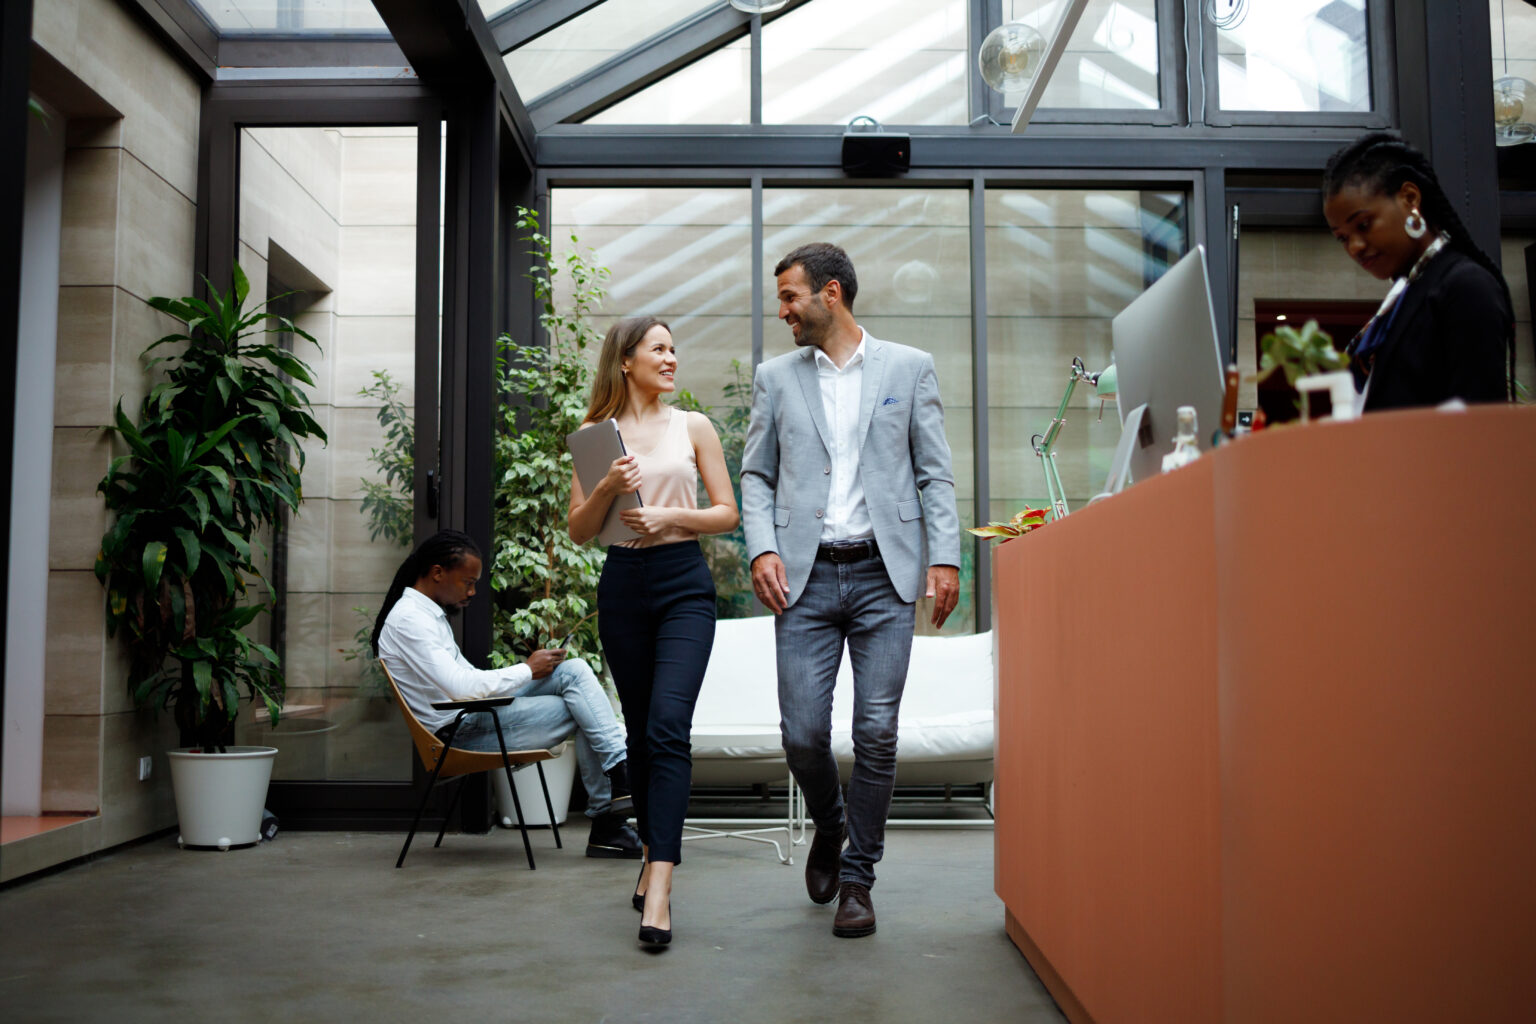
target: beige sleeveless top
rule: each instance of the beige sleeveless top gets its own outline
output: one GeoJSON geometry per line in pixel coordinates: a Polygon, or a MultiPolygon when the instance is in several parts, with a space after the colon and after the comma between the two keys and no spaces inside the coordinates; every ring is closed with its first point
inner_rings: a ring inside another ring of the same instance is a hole
{"type": "MultiPolygon", "coordinates": [[[[641,473],[640,499],[648,506],[697,509],[697,469],[695,453],[688,434],[686,413],[672,407],[669,411],[669,421],[661,439],[650,452],[641,452],[631,448],[628,453],[635,456],[641,473]]],[[[657,534],[621,542],[618,546],[637,548],[646,547],[697,539],[697,533],[679,528],[669,528],[657,534]]]]}

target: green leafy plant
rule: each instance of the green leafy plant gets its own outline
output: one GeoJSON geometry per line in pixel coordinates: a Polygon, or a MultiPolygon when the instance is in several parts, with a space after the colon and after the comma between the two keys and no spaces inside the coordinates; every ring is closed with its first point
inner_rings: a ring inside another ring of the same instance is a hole
{"type": "Polygon", "coordinates": [[[599,547],[572,543],[567,526],[572,461],[565,439],[584,419],[592,372],[584,353],[601,339],[591,320],[603,298],[608,271],[571,235],[572,249],[557,262],[550,238],[540,233],[536,213],[519,208],[516,222],[535,259],[529,277],[541,309],[540,319],[548,346],[522,344],[505,334],[497,339],[497,382],[502,397],[501,420],[494,444],[494,534],[490,579],[494,599],[492,664],[500,666],[523,660],[533,650],[574,633],[570,646],[599,672],[603,671],[595,621],[596,587],[605,556],[599,547]],[[556,302],[556,286],[562,273],[569,278],[567,302],[556,302]]]}
{"type": "MultiPolygon", "coordinates": [[[[738,360],[731,360],[732,379],[722,390],[727,403],[723,408],[703,405],[690,391],[679,391],[675,405],[684,410],[701,412],[711,420],[720,439],[737,506],[741,507],[741,464],[751,412],[751,371],[738,360]]],[[[744,617],[753,613],[754,599],[743,527],[739,524],[730,534],[702,536],[700,542],[717,589],[717,615],[721,618],[744,617]]],[[[699,500],[702,507],[708,500],[701,480],[699,500]]]]}
{"type": "Polygon", "coordinates": [[[117,405],[114,430],[129,450],[113,460],[98,488],[115,519],[103,538],[94,571],[107,590],[108,634],[120,635],[131,656],[128,687],[139,707],[173,707],[183,744],[210,748],[224,743],[243,699],[262,700],[275,724],[280,716],[284,679],[275,651],[249,636],[249,628],[271,601],[254,599],[252,583],[266,584],[255,560],[262,549],[257,534],[277,524],[284,508],[297,513],[304,456],[298,439],[327,436],[309,413],[309,398],[293,381],[314,386],[311,368],[265,334],[313,338],[285,317],[244,307],[250,284],[237,264],[231,293],[221,294],[209,283],[209,299],[154,297],[148,304],[186,324],[186,332],[167,335],[146,348],[185,343],[179,353],[147,360],[149,366],[165,365],[165,377],[142,402],[135,422],[117,405]]]}
{"type": "Polygon", "coordinates": [[[382,480],[363,479],[361,483],[364,493],[360,511],[369,519],[370,540],[378,540],[381,536],[400,546],[410,547],[414,529],[412,500],[415,466],[415,427],[412,412],[399,398],[402,387],[386,369],[372,372],[374,383],[358,390],[359,397],[371,398],[380,402],[376,417],[384,433],[383,446],[371,449],[368,460],[382,475],[382,480]]]}
{"type": "Polygon", "coordinates": [[[1322,330],[1315,320],[1309,320],[1299,329],[1284,324],[1260,340],[1261,359],[1259,372],[1254,379],[1263,384],[1271,379],[1277,371],[1283,374],[1295,412],[1300,415],[1302,397],[1295,390],[1296,381],[1301,377],[1345,369],[1349,366],[1349,358],[1336,349],[1329,334],[1322,330]]]}

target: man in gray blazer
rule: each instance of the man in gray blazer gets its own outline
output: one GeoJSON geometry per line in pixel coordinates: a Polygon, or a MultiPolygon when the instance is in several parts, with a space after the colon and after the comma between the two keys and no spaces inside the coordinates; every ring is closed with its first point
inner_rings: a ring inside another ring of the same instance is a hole
{"type": "Polygon", "coordinates": [[[870,889],[882,852],[895,772],[898,710],[908,668],[918,596],[933,597],[932,623],[942,625],[958,599],[959,532],[951,464],[933,359],[921,350],[874,339],[856,323],[852,310],[858,283],[846,252],[820,242],[791,251],[776,267],[780,319],[786,320],[800,350],[762,363],[754,377],[752,413],[742,465],[743,519],[755,593],[775,615],[782,744],[817,830],[805,866],[807,890],[817,904],[839,898],[833,932],[853,938],[876,931],[870,889]],[[832,695],[845,641],[854,673],[853,734],[855,757],[845,808],[830,740],[832,695]]]}

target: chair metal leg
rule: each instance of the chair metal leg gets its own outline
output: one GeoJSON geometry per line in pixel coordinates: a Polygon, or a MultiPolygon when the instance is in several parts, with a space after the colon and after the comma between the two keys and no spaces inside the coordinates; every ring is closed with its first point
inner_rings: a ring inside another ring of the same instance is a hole
{"type": "Polygon", "coordinates": [[[492,717],[503,759],[503,766],[513,800],[517,820],[530,870],[536,869],[530,841],[518,797],[502,729],[498,715],[489,711],[492,717]]]}
{"type": "Polygon", "coordinates": [[[438,779],[441,768],[445,760],[453,738],[465,713],[461,711],[454,721],[439,757],[434,767],[427,787],[418,806],[410,829],[397,860],[396,869],[401,868],[406,855],[420,821],[430,794],[438,779]]]}
{"type": "Polygon", "coordinates": [[[445,834],[447,825],[451,818],[452,814],[458,803],[468,776],[462,776],[454,787],[450,803],[444,815],[441,827],[434,843],[434,848],[438,848],[445,834]]]}
{"type": "Polygon", "coordinates": [[[550,795],[547,785],[545,774],[542,767],[542,762],[534,762],[538,774],[551,828],[558,849],[563,849],[558,824],[555,819],[550,795]]]}

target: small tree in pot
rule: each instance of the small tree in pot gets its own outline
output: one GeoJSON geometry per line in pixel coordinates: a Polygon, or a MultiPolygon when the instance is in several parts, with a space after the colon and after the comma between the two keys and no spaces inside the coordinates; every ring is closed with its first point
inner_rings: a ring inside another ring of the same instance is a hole
{"type": "Polygon", "coordinates": [[[252,583],[264,582],[255,560],[259,532],[277,523],[283,508],[298,511],[304,455],[298,439],[326,436],[309,412],[309,397],[293,381],[314,385],[311,369],[269,335],[288,335],[316,341],[284,316],[243,308],[250,286],[237,265],[231,293],[220,295],[209,282],[209,300],[150,298],[149,305],[186,323],[188,331],[163,337],[147,348],[186,343],[181,352],[149,361],[166,366],[165,377],[142,401],[136,423],[117,406],[114,428],[130,451],[114,460],[98,488],[116,519],[103,538],[95,569],[107,592],[108,634],[121,635],[132,657],[128,686],[139,707],[173,708],[183,745],[214,749],[228,741],[241,699],[262,700],[275,724],[282,708],[283,674],[275,652],[248,635],[247,628],[271,603],[252,599],[252,583]]]}

